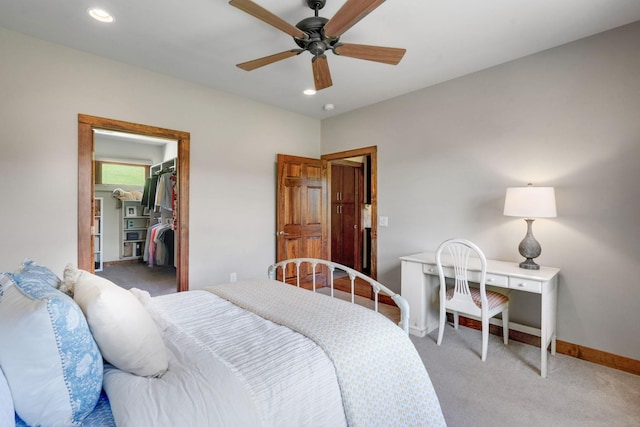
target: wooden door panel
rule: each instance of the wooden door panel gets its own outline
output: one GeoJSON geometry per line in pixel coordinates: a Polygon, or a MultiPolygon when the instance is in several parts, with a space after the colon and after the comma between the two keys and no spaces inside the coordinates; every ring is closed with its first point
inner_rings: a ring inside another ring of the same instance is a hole
{"type": "MultiPolygon", "coordinates": [[[[278,154],[277,198],[277,245],[276,261],[302,257],[327,259],[327,183],[327,163],[322,160],[278,154]]],[[[311,282],[313,274],[309,267],[303,266],[300,271],[305,282],[311,282]]],[[[287,279],[295,275],[295,266],[290,266],[284,274],[287,279]]],[[[325,283],[324,278],[319,277],[316,271],[316,283],[325,283]]]]}
{"type": "Polygon", "coordinates": [[[331,165],[331,192],[330,197],[331,203],[339,203],[340,199],[340,193],[342,185],[342,168],[337,165],[331,165]]]}
{"type": "Polygon", "coordinates": [[[283,238],[284,244],[283,242],[284,254],[284,259],[295,258],[300,251],[302,244],[302,238],[299,237],[293,238],[287,236],[283,238]]]}
{"type": "MultiPolygon", "coordinates": [[[[322,259],[323,242],[321,238],[312,236],[297,238],[290,238],[285,235],[285,247],[286,259],[300,257],[296,254],[305,253],[305,257],[322,259]]],[[[310,288],[312,284],[313,267],[308,263],[302,263],[300,267],[301,287],[310,288]]],[[[292,284],[296,284],[296,278],[298,274],[296,266],[292,263],[287,265],[285,273],[285,282],[292,284]]],[[[326,278],[319,266],[316,270],[316,286],[323,287],[326,283],[326,278]]],[[[280,269],[277,273],[278,280],[282,280],[282,274],[280,269]]]]}
{"type": "Polygon", "coordinates": [[[323,210],[323,195],[324,189],[321,187],[307,187],[306,204],[306,225],[322,225],[322,221],[325,216],[323,210]]]}
{"type": "Polygon", "coordinates": [[[356,217],[355,206],[352,202],[351,204],[343,204],[341,208],[342,231],[341,248],[341,259],[340,263],[353,268],[355,267],[356,241],[356,217]]]}
{"type": "Polygon", "coordinates": [[[323,183],[326,179],[326,165],[320,164],[313,164],[305,163],[304,166],[306,170],[306,178],[310,181],[314,180],[318,182],[318,186],[326,187],[327,186],[323,183]]]}
{"type": "Polygon", "coordinates": [[[338,204],[331,203],[331,247],[332,261],[340,263],[339,259],[341,258],[342,237],[340,208],[342,207],[338,204]]]}
{"type": "Polygon", "coordinates": [[[292,225],[299,225],[301,222],[301,213],[300,208],[296,202],[301,199],[300,193],[302,189],[301,187],[293,185],[287,185],[284,191],[283,198],[284,207],[283,214],[283,225],[289,226],[292,225]]]}
{"type": "Polygon", "coordinates": [[[357,170],[355,167],[341,166],[342,172],[342,183],[341,198],[341,202],[346,203],[354,203],[356,200],[356,176],[357,170]]]}

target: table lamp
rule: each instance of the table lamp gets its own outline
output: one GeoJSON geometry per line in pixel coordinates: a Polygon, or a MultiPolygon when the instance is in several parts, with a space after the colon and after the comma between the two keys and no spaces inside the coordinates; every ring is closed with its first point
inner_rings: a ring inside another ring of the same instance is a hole
{"type": "Polygon", "coordinates": [[[520,268],[534,270],[539,270],[540,266],[534,262],[534,258],[538,257],[541,253],[541,246],[534,237],[532,231],[532,224],[535,218],[540,218],[557,217],[556,211],[555,194],[553,187],[534,187],[531,183],[526,187],[515,187],[507,188],[506,193],[504,209],[504,215],[520,217],[524,218],[527,223],[527,231],[526,235],[519,245],[519,253],[527,259],[519,264],[520,268]]]}

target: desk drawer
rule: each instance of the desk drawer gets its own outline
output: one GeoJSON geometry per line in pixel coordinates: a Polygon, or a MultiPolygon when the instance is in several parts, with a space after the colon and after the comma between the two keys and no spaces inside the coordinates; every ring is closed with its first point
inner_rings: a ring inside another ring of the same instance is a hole
{"type": "Polygon", "coordinates": [[[509,277],[507,276],[500,275],[487,273],[485,279],[485,284],[487,285],[500,287],[507,288],[509,287],[509,277]]]}
{"type": "Polygon", "coordinates": [[[514,289],[531,292],[538,293],[542,293],[542,282],[537,280],[526,279],[514,277],[509,277],[509,288],[514,289]]]}
{"type": "MultiPolygon", "coordinates": [[[[433,264],[424,264],[423,267],[423,273],[426,274],[438,276],[438,272],[437,265],[433,264]]],[[[446,268],[445,270],[445,276],[446,274],[446,268]]]]}
{"type": "MultiPolygon", "coordinates": [[[[508,276],[486,273],[485,282],[488,285],[509,288],[508,276]]],[[[437,265],[433,264],[424,264],[423,269],[423,273],[425,274],[438,276],[438,272],[437,265]]],[[[467,272],[467,277],[470,282],[480,283],[480,272],[471,270],[467,272]]],[[[454,269],[451,267],[443,267],[445,277],[450,278],[454,278],[454,269]]]]}
{"type": "MultiPolygon", "coordinates": [[[[433,264],[425,264],[423,268],[423,273],[430,275],[439,276],[437,265],[433,264]]],[[[447,267],[443,267],[444,276],[448,278],[454,278],[454,269],[451,267],[447,267]]],[[[470,281],[474,280],[472,274],[474,273],[470,271],[469,279],[470,281]]]]}

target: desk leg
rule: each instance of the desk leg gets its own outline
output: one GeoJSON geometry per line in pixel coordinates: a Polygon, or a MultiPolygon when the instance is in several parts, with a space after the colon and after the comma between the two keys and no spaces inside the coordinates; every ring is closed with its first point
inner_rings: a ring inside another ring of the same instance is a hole
{"type": "Polygon", "coordinates": [[[556,348],[557,326],[557,275],[553,280],[551,284],[551,291],[550,289],[551,297],[551,321],[552,329],[551,354],[554,355],[556,354],[556,348]]]}
{"type": "Polygon", "coordinates": [[[439,327],[439,279],[437,275],[423,273],[424,265],[418,262],[411,262],[406,260],[402,260],[401,265],[401,295],[406,298],[410,306],[409,330],[411,334],[422,337],[439,327]]]}
{"type": "Polygon", "coordinates": [[[427,303],[428,295],[424,275],[422,271],[423,264],[402,260],[401,265],[401,294],[408,302],[410,307],[409,326],[409,330],[412,335],[423,337],[428,333],[428,322],[427,303]]]}
{"type": "Polygon", "coordinates": [[[547,378],[548,362],[548,352],[547,348],[551,343],[551,354],[555,355],[556,351],[556,328],[557,306],[557,280],[554,276],[554,278],[541,296],[541,377],[547,378]]]}

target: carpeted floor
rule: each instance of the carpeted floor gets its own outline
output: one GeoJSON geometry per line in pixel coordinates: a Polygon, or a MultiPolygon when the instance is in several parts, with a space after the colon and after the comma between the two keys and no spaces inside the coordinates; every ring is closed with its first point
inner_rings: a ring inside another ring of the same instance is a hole
{"type": "Polygon", "coordinates": [[[634,375],[563,355],[549,356],[549,375],[545,380],[539,375],[540,353],[537,347],[512,341],[506,346],[501,342],[501,337],[490,335],[487,361],[481,362],[481,332],[463,326],[457,331],[447,324],[441,347],[436,344],[437,330],[423,338],[411,337],[428,371],[440,401],[442,409],[449,427],[526,427],[530,426],[561,427],[633,427],[640,426],[640,376],[634,375]]]}
{"type": "Polygon", "coordinates": [[[144,263],[124,263],[113,266],[105,266],[103,271],[95,273],[99,276],[103,277],[126,289],[136,288],[148,291],[152,296],[156,296],[176,292],[177,287],[176,268],[171,266],[156,266],[150,267],[144,263]]]}

